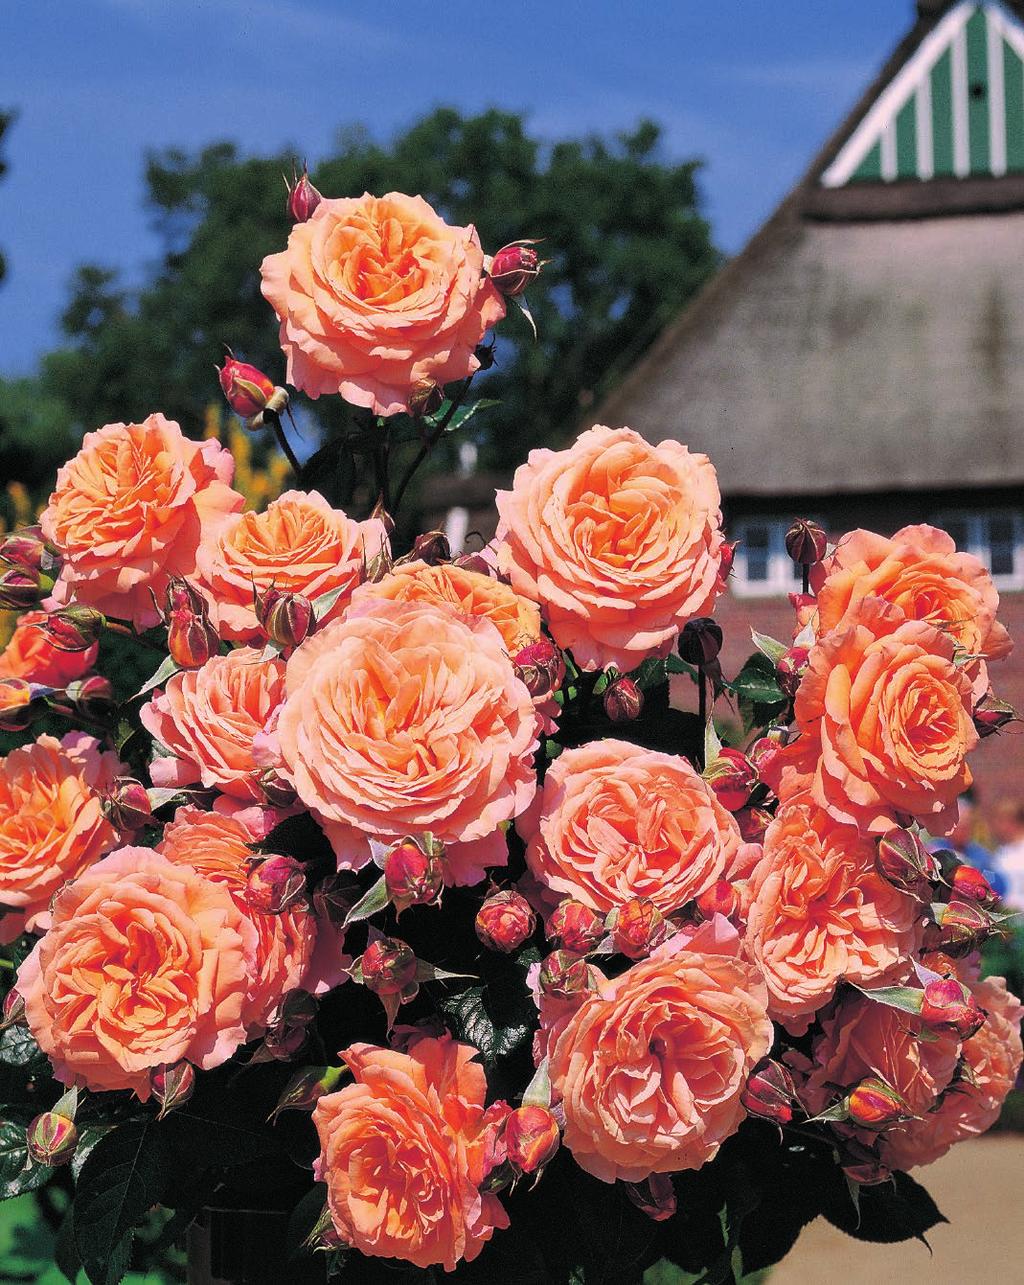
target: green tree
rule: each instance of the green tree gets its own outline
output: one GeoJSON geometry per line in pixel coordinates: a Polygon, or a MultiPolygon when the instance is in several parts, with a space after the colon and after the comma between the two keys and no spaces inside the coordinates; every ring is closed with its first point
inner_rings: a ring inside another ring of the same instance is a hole
{"type": "MultiPolygon", "coordinates": [[[[702,217],[693,161],[673,165],[661,159],[659,127],[646,121],[629,134],[545,144],[528,134],[521,116],[496,110],[468,117],[440,108],[386,145],[357,128],[338,137],[337,151],[311,175],[318,189],[331,196],[400,190],[421,193],[453,222],[475,222],[487,251],[520,237],[543,237],[542,253],[552,261],[527,295],[541,335],[536,344],[523,318],[504,325],[496,366],[478,382],[483,394],[502,398],[502,405],[478,420],[484,463],[505,470],[530,447],[569,433],[589,405],[612,386],[721,261],[702,217]]],[[[194,430],[215,388],[213,369],[226,343],[279,378],[283,372],[274,316],[259,293],[259,262],[284,244],[288,233],[282,173],[292,171],[293,155],[246,158],[224,142],[193,155],[171,150],[149,157],[146,174],[150,204],[163,247],[162,261],[140,292],[128,293],[109,269],[91,266],[79,270],[62,323],[68,343],[43,361],[38,382],[49,397],[69,407],[79,428],[139,417],[159,408],[194,430]]],[[[309,419],[320,429],[331,429],[346,413],[336,398],[307,404],[309,419]]]]}

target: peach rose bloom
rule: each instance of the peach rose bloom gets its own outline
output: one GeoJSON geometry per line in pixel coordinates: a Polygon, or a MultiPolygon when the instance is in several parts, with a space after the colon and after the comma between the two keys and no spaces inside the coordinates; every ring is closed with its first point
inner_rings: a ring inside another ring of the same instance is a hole
{"type": "Polygon", "coordinates": [[[923,907],[912,897],[897,890],[876,871],[874,840],[838,823],[821,809],[796,802],[783,805],[764,836],[763,854],[745,887],[748,948],[768,986],[770,1015],[788,1026],[805,1022],[831,998],[843,979],[861,986],[877,984],[905,964],[920,945],[924,924],[923,907]]]}
{"type": "MultiPolygon", "coordinates": [[[[910,620],[924,620],[950,636],[967,653],[985,659],[1003,658],[1013,647],[1006,629],[996,619],[1000,599],[989,573],[975,556],[957,552],[954,541],[946,532],[928,525],[911,525],[889,538],[864,530],[855,530],[842,538],[829,560],[814,569],[818,633],[824,634],[837,627],[844,617],[855,614],[865,597],[879,597],[896,604],[910,620]]],[[[974,665],[979,696],[988,688],[984,663],[974,665]]]]}
{"type": "Polygon", "coordinates": [[[922,1022],[916,1017],[854,992],[848,994],[822,1023],[822,1031],[813,1045],[813,1067],[805,1087],[807,1105],[815,1114],[825,1109],[866,1076],[880,1077],[901,1095],[914,1115],[923,1115],[933,1107],[940,1093],[950,1084],[956,1071],[960,1044],[952,1032],[932,1032],[929,1039],[922,1038],[922,1022]]]}
{"type": "Polygon", "coordinates": [[[390,839],[429,832],[446,845],[446,881],[459,884],[478,882],[488,865],[504,864],[508,854],[501,826],[526,808],[537,786],[531,760],[537,745],[537,721],[529,691],[516,675],[500,634],[490,621],[457,615],[438,604],[367,599],[300,645],[287,663],[287,698],[278,717],[276,736],[282,766],[304,803],[323,824],[343,867],[358,869],[370,859],[369,837],[390,839]]]}
{"type": "Polygon", "coordinates": [[[253,741],[264,729],[284,697],[285,662],[278,657],[261,659],[261,652],[251,648],[236,648],[225,656],[215,655],[198,670],[178,671],[140,710],[141,723],[170,754],[154,758],[149,769],[155,787],[181,787],[198,783],[207,788],[215,788],[237,800],[254,801],[263,797],[255,778],[261,767],[253,755],[253,741]]]}
{"type": "Polygon", "coordinates": [[[475,1259],[496,1228],[508,1227],[508,1219],[497,1196],[480,1192],[491,1127],[485,1117],[486,1081],[474,1047],[443,1037],[418,1039],[405,1052],[359,1043],[341,1052],[355,1082],[320,1098],[312,1115],[322,1146],[313,1174],[328,1185],[328,1209],[341,1240],[368,1256],[401,1259],[422,1268],[438,1265],[453,1272],[459,1261],[475,1259]]]}
{"type": "Polygon", "coordinates": [[[46,734],[0,759],[0,906],[8,911],[0,922],[0,941],[8,941],[22,931],[45,926],[49,904],[56,891],[121,842],[118,832],[103,815],[102,799],[116,777],[126,771],[115,753],[102,750],[96,738],[74,731],[60,740],[46,734]]]}
{"type": "Polygon", "coordinates": [[[17,988],[25,999],[27,1023],[61,1083],[97,1090],[130,1089],[143,1101],[149,1098],[151,1069],[185,1059],[206,1070],[225,1062],[245,1039],[243,1015],[249,977],[255,966],[256,932],[223,886],[146,848],[124,847],[109,855],[63,889],[54,902],[53,925],[18,971],[17,988]]]}
{"type": "Polygon", "coordinates": [[[971,679],[954,664],[954,641],[927,622],[908,620],[899,607],[877,598],[867,598],[834,630],[814,645],[794,703],[797,739],[779,753],[772,766],[773,784],[784,800],[805,791],[836,820],[876,833],[892,828],[898,816],[917,817],[934,834],[946,833],[956,821],[956,799],[972,780],[966,759],[978,740],[973,724],[971,679]]]}
{"type": "Polygon", "coordinates": [[[987,1014],[985,1025],[962,1045],[961,1056],[970,1075],[957,1078],[942,1094],[937,1105],[925,1116],[887,1132],[883,1140],[883,1160],[892,1167],[903,1170],[933,1163],[957,1143],[985,1132],[995,1123],[1007,1096],[1016,1083],[1024,1055],[1020,1027],[1024,1006],[1007,988],[1003,977],[989,977],[971,985],[976,1001],[987,1014]]]}
{"type": "Polygon", "coordinates": [[[516,821],[517,829],[526,843],[526,861],[533,876],[550,892],[552,904],[569,895],[602,915],[636,897],[649,898],[666,916],[703,893],[729,874],[742,844],[736,820],[720,805],[710,787],[684,758],[639,747],[610,737],[566,750],[548,766],[543,786],[529,809],[516,821]]]}
{"type": "Polygon", "coordinates": [[[353,589],[361,582],[366,564],[390,545],[383,523],[375,519],[359,522],[332,508],[319,492],[288,491],[272,502],[263,513],[248,512],[232,515],[208,534],[198,551],[198,586],[209,602],[211,618],[221,638],[254,642],[264,638],[254,611],[254,592],[270,589],[301,594],[312,600],[328,591],[342,591],[328,618],[341,614],[353,589]]]}
{"type": "Polygon", "coordinates": [[[638,1182],[652,1174],[699,1168],[714,1157],[723,1141],[736,1131],[746,1114],[739,1098],[752,1067],[770,1048],[774,1031],[766,1013],[766,990],[755,968],[737,954],[739,937],[720,920],[710,922],[687,943],[680,936],[613,980],[600,980],[598,992],[580,1005],[550,1044],[549,1075],[565,1116],[564,1140],[579,1166],[601,1180],[638,1182]]]}
{"type": "Polygon", "coordinates": [[[311,397],[335,393],[384,417],[407,409],[413,390],[426,383],[442,384],[468,376],[480,368],[474,350],[487,330],[506,314],[503,298],[483,273],[483,253],[474,227],[449,227],[424,199],[392,192],[384,197],[323,199],[310,219],[293,225],[286,250],[263,259],[262,291],[280,320],[280,342],[287,359],[287,381],[311,397]]]}
{"type": "Polygon", "coordinates": [[[56,605],[84,604],[143,629],[159,623],[163,595],[171,576],[191,577],[195,572],[197,550],[204,534],[222,518],[243,508],[244,498],[230,488],[235,464],[228,450],[215,441],[194,442],[184,436],[177,424],[156,412],[140,424],[112,424],[85,435],[81,449],[58,473],[57,484],[39,521],[44,534],[60,551],[65,562],[52,595],[56,605]]]}
{"type": "Polygon", "coordinates": [[[86,673],[95,663],[98,651],[98,643],[81,652],[68,652],[54,647],[40,627],[48,619],[45,611],[28,611],[18,618],[13,634],[0,655],[0,678],[22,678],[30,682],[60,689],[86,673]]]}
{"type": "Polygon", "coordinates": [[[250,979],[243,1019],[249,1037],[263,1033],[277,1006],[288,991],[302,987],[316,946],[317,923],[310,907],[295,907],[280,915],[261,914],[251,909],[245,895],[247,877],[254,855],[251,836],[243,824],[234,818],[187,806],[178,808],[172,822],[167,825],[156,850],[174,863],[190,866],[200,874],[226,888],[239,912],[250,921],[257,933],[256,964],[250,979]]]}
{"type": "Polygon", "coordinates": [[[581,434],[570,448],[562,451],[534,450],[515,474],[512,490],[497,492],[499,565],[518,592],[540,603],[555,642],[571,651],[577,664],[589,670],[613,665],[628,672],[650,656],[666,656],[687,619],[710,614],[724,586],[720,568],[723,545],[718,478],[709,458],[669,439],[653,446],[631,429],[596,426],[581,434]]]}

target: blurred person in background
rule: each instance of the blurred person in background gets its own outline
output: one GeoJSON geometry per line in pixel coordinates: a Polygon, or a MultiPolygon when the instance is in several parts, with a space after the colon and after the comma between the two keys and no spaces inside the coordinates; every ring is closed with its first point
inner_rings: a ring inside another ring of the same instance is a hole
{"type": "MultiPolygon", "coordinates": [[[[1009,881],[998,856],[977,839],[979,821],[977,807],[977,797],[973,789],[967,789],[957,800],[958,812],[957,822],[947,837],[931,841],[928,846],[933,851],[952,851],[961,862],[980,870],[999,897],[1006,899],[1010,891],[1009,881]]],[[[1024,881],[1024,849],[1022,849],[1021,876],[1024,881]]]]}
{"type": "Polygon", "coordinates": [[[1005,901],[1015,909],[1024,910],[1024,801],[1002,799],[993,811],[992,824],[993,835],[999,845],[995,854],[995,859],[1007,883],[1005,901]]]}

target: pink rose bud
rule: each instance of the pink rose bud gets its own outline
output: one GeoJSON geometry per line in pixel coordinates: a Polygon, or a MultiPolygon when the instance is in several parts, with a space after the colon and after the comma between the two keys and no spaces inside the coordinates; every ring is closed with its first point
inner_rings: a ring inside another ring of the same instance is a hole
{"type": "Polygon", "coordinates": [[[322,196],[309,179],[308,171],[304,163],[301,176],[295,179],[293,170],[293,182],[288,185],[287,213],[293,223],[303,223],[308,220],[322,201],[322,196]]]}
{"type": "Polygon", "coordinates": [[[734,812],[745,806],[758,782],[757,771],[751,760],[738,749],[723,747],[705,769],[704,777],[714,792],[719,802],[727,811],[734,812]]]}
{"type": "Polygon", "coordinates": [[[494,570],[480,553],[458,555],[453,561],[453,565],[461,569],[494,578],[494,570]]]}
{"type": "Polygon", "coordinates": [[[364,894],[358,881],[352,873],[342,871],[328,876],[315,886],[313,894],[313,903],[316,914],[336,927],[343,927],[350,910],[356,905],[364,894]]]}
{"type": "Polygon", "coordinates": [[[962,863],[953,873],[952,886],[957,895],[977,902],[985,906],[992,906],[998,903],[998,895],[982,872],[971,866],[962,863]]]}
{"type": "Polygon", "coordinates": [[[181,577],[172,577],[168,583],[165,595],[165,615],[169,616],[175,612],[186,612],[194,614],[204,614],[208,609],[207,602],[197,588],[181,577]]]}
{"type": "Polygon", "coordinates": [[[723,642],[722,628],[712,618],[700,617],[688,621],[681,631],[678,642],[678,651],[682,660],[693,666],[706,667],[717,659],[723,642]]]}
{"type": "Polygon", "coordinates": [[[273,642],[283,647],[295,647],[306,638],[315,622],[312,604],[308,598],[303,595],[270,588],[254,595],[254,608],[258,621],[266,636],[273,642]]]}
{"type": "Polygon", "coordinates": [[[254,366],[239,361],[230,352],[222,368],[217,368],[221,387],[231,409],[243,420],[251,419],[264,410],[277,390],[272,380],[254,366]]]}
{"type": "Polygon", "coordinates": [[[797,1099],[796,1088],[790,1071],[781,1063],[767,1056],[760,1060],[753,1069],[741,1094],[740,1102],[749,1115],[768,1120],[780,1125],[787,1124],[792,1120],[793,1106],[797,1099]]]}
{"type": "Polygon", "coordinates": [[[1022,720],[1011,705],[995,697],[990,691],[975,705],[973,719],[978,736],[983,739],[998,732],[1009,723],[1022,720]]]}
{"type": "Polygon", "coordinates": [[[415,418],[431,415],[437,412],[443,404],[445,399],[443,390],[436,382],[427,381],[419,384],[412,389],[409,398],[409,413],[415,418]]]}
{"type": "Polygon", "coordinates": [[[556,908],[548,920],[546,927],[546,935],[561,946],[564,950],[576,955],[585,955],[596,949],[605,936],[604,921],[588,906],[571,898],[565,898],[556,908]]]}
{"type": "Polygon", "coordinates": [[[570,999],[581,998],[593,988],[590,970],[585,959],[566,950],[555,950],[543,960],[539,975],[539,986],[544,995],[557,999],[570,999]]]}
{"type": "Polygon", "coordinates": [[[182,1060],[172,1064],[159,1066],[151,1072],[150,1079],[152,1094],[161,1107],[157,1119],[162,1119],[171,1111],[185,1104],[193,1095],[196,1079],[195,1067],[189,1062],[182,1060]]]}
{"type": "Polygon", "coordinates": [[[412,999],[417,989],[417,962],[414,952],[407,944],[395,938],[381,937],[368,944],[361,960],[363,983],[378,996],[401,996],[412,999]]]}
{"type": "Polygon", "coordinates": [[[819,524],[806,519],[797,519],[788,530],[785,539],[785,543],[788,554],[795,563],[804,566],[812,566],[822,561],[827,551],[827,535],[819,524]]]}
{"type": "Polygon", "coordinates": [[[784,737],[775,733],[775,729],[770,729],[766,734],[756,740],[750,747],[747,753],[759,776],[764,777],[765,773],[770,770],[785,743],[784,737]]]}
{"type": "Polygon", "coordinates": [[[733,567],[735,558],[735,554],[739,541],[735,542],[724,542],[722,546],[720,565],[720,575],[723,580],[727,579],[731,574],[733,567]]]}
{"type": "Polygon", "coordinates": [[[26,1025],[25,1016],[26,1008],[24,998],[16,988],[11,988],[4,997],[0,1022],[0,1030],[4,1030],[14,1026],[26,1025]]]}
{"type": "Polygon", "coordinates": [[[512,1111],[505,1122],[504,1141],[508,1160],[520,1174],[533,1173],[543,1168],[555,1155],[560,1145],[560,1134],[557,1122],[549,1109],[539,1105],[524,1105],[512,1111]]]}
{"type": "Polygon", "coordinates": [[[61,560],[58,550],[46,541],[39,525],[31,525],[19,529],[0,540],[0,562],[29,571],[40,572],[55,579],[60,570],[61,560]]]}
{"type": "Polygon", "coordinates": [[[219,651],[219,639],[209,620],[207,604],[195,588],[182,579],[174,578],[168,583],[165,614],[168,628],[167,645],[169,653],[175,664],[184,669],[197,669],[219,651]]]}
{"type": "Polygon", "coordinates": [[[255,782],[269,805],[273,807],[287,808],[296,802],[297,796],[295,789],[276,769],[268,768],[256,773],[255,782]]]}
{"type": "Polygon", "coordinates": [[[641,714],[644,703],[643,693],[634,681],[627,677],[620,677],[608,685],[603,696],[603,708],[610,721],[614,723],[624,723],[636,720],[641,714]]]}
{"type": "Polygon", "coordinates": [[[447,535],[443,531],[435,530],[417,536],[413,544],[412,555],[414,559],[423,561],[429,565],[434,566],[446,563],[451,560],[451,550],[447,535]]]}
{"type": "Polygon", "coordinates": [[[926,928],[925,943],[927,949],[940,948],[958,956],[968,953],[977,948],[994,932],[995,924],[989,912],[975,901],[971,901],[955,896],[937,911],[935,922],[926,928]]]}
{"type": "Polygon", "coordinates": [[[939,868],[936,859],[925,847],[918,835],[907,829],[892,829],[878,839],[876,865],[880,873],[895,887],[918,896],[927,896],[929,883],[939,877],[939,868]]]}
{"type": "Polygon", "coordinates": [[[790,647],[779,659],[776,665],[776,672],[779,685],[787,697],[794,698],[808,666],[810,652],[807,647],[790,647]]]}
{"type": "Polygon", "coordinates": [[[152,808],[146,788],[140,781],[129,777],[119,777],[114,781],[112,789],[103,801],[103,811],[110,823],[118,829],[130,831],[143,828],[152,822],[152,808]]]}
{"type": "Polygon", "coordinates": [[[954,976],[931,981],[925,985],[921,1014],[922,1020],[930,1027],[953,1030],[962,1041],[971,1038],[985,1022],[985,1014],[977,1004],[971,992],[954,976]]]}
{"type": "Polygon", "coordinates": [[[542,638],[520,650],[512,659],[517,673],[535,700],[548,695],[560,688],[565,676],[565,663],[560,650],[546,638],[542,638]]]}
{"type": "Polygon", "coordinates": [[[612,936],[614,948],[629,959],[637,960],[646,957],[669,933],[661,912],[650,898],[641,897],[633,899],[612,911],[605,922],[612,936]]]}
{"type": "Polygon", "coordinates": [[[118,708],[112,685],[108,679],[98,674],[92,674],[68,683],[65,692],[66,700],[82,715],[90,720],[101,721],[110,718],[118,708]]]}
{"type": "Polygon", "coordinates": [[[483,902],[476,916],[475,925],[478,938],[487,948],[504,953],[509,953],[520,947],[533,933],[536,922],[534,912],[525,898],[514,890],[509,889],[494,893],[483,902]]]}
{"type": "Polygon", "coordinates": [[[741,909],[741,901],[738,892],[728,880],[720,879],[709,889],[696,898],[696,907],[704,920],[711,920],[717,913],[732,921],[737,920],[741,909]]]}
{"type": "Polygon", "coordinates": [[[749,843],[757,843],[761,842],[768,827],[774,818],[766,809],[759,807],[745,807],[734,814],[744,842],[749,843]]]}
{"type": "Polygon", "coordinates": [[[395,845],[388,853],[384,861],[384,878],[389,897],[399,913],[410,906],[420,904],[428,905],[438,902],[443,886],[443,870],[438,855],[426,852],[411,838],[395,845]]]}
{"type": "Polygon", "coordinates": [[[664,1221],[674,1216],[677,1210],[677,1201],[671,1175],[667,1174],[653,1174],[637,1183],[623,1182],[627,1197],[634,1205],[654,1221],[664,1221]]]}
{"type": "Polygon", "coordinates": [[[290,856],[271,855],[254,866],[247,879],[245,897],[247,904],[259,914],[280,915],[306,899],[306,881],[304,865],[290,856]]]}
{"type": "Polygon", "coordinates": [[[488,270],[488,274],[498,291],[508,297],[514,297],[522,294],[528,286],[538,275],[543,266],[531,244],[525,241],[517,241],[500,248],[493,257],[488,270]]]}
{"type": "Polygon", "coordinates": [[[57,650],[73,653],[85,652],[97,642],[106,624],[106,617],[94,608],[78,605],[72,605],[49,614],[46,620],[39,626],[49,641],[57,650]]]}
{"type": "Polygon", "coordinates": [[[35,606],[49,593],[53,586],[53,581],[36,570],[31,570],[20,567],[0,567],[0,610],[20,611],[35,606]]]}
{"type": "Polygon", "coordinates": [[[55,1167],[65,1164],[73,1158],[77,1146],[78,1136],[74,1121],[53,1111],[47,1111],[35,1117],[28,1126],[26,1138],[28,1151],[33,1160],[40,1164],[55,1167]]]}
{"type": "Polygon", "coordinates": [[[877,1077],[866,1077],[850,1092],[846,1100],[846,1107],[851,1121],[863,1128],[880,1130],[912,1117],[906,1102],[894,1088],[877,1077]]]}

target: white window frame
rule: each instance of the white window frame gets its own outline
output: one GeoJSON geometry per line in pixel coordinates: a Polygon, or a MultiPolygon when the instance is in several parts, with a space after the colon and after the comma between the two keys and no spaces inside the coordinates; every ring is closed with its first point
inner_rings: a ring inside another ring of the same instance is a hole
{"type": "Polygon", "coordinates": [[[987,569],[991,570],[991,542],[987,524],[991,518],[1009,519],[1013,523],[1014,537],[1014,571],[1007,574],[993,574],[993,582],[997,589],[1011,591],[1024,589],[1024,511],[1007,508],[995,508],[980,510],[945,510],[933,519],[935,525],[944,530],[952,523],[964,524],[967,534],[967,545],[958,548],[977,557],[987,569]]]}
{"type": "Polygon", "coordinates": [[[790,516],[766,515],[749,515],[729,523],[729,539],[739,541],[729,582],[732,593],[738,598],[777,597],[801,591],[801,574],[786,550],[785,536],[794,519],[790,516]],[[747,575],[746,550],[748,546],[747,534],[751,527],[766,527],[769,535],[768,552],[768,577],[763,580],[750,580],[747,575]]]}

